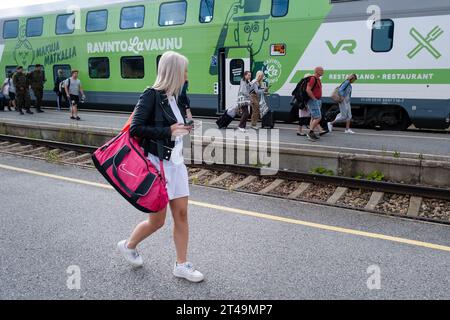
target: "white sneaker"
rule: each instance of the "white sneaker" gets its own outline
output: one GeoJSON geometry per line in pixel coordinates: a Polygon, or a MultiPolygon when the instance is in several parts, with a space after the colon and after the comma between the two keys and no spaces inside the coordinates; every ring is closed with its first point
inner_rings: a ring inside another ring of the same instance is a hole
{"type": "Polygon", "coordinates": [[[129,249],[126,244],[127,240],[121,240],[117,245],[118,250],[129,263],[134,267],[142,267],[143,265],[143,260],[139,253],[138,253],[136,249],[129,249]]]}
{"type": "Polygon", "coordinates": [[[204,277],[202,273],[195,269],[195,268],[192,263],[188,262],[186,262],[182,264],[175,263],[173,273],[174,276],[179,278],[183,278],[188,280],[192,282],[200,282],[204,280],[204,277]]]}
{"type": "Polygon", "coordinates": [[[246,131],[246,129],[244,128],[238,127],[238,130],[241,132],[245,133],[246,131]]]}
{"type": "Polygon", "coordinates": [[[330,122],[327,123],[328,129],[328,131],[331,133],[333,130],[333,124],[330,122]]]}
{"type": "Polygon", "coordinates": [[[350,129],[346,129],[345,132],[345,133],[350,134],[355,134],[355,132],[350,129]]]}
{"type": "Polygon", "coordinates": [[[254,126],[251,126],[252,129],[257,130],[258,130],[258,127],[254,126]]]}

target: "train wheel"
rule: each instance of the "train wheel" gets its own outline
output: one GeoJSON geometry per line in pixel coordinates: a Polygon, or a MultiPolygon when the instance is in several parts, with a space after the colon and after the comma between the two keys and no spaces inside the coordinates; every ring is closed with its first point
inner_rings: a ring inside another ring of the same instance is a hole
{"type": "Polygon", "coordinates": [[[412,123],[408,115],[403,109],[399,108],[391,108],[384,110],[380,110],[378,118],[378,128],[385,130],[402,131],[407,129],[412,123]]]}

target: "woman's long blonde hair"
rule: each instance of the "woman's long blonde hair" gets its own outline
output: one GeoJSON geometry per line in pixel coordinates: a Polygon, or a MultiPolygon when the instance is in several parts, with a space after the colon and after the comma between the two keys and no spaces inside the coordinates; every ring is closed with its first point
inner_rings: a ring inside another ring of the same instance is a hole
{"type": "Polygon", "coordinates": [[[158,74],[154,84],[153,88],[157,90],[163,90],[169,96],[178,96],[185,82],[185,71],[187,68],[189,62],[186,57],[178,53],[171,51],[166,51],[161,57],[158,68],[158,74]]]}
{"type": "Polygon", "coordinates": [[[261,83],[263,81],[264,77],[264,73],[263,71],[259,71],[256,73],[255,80],[256,82],[261,83]]]}

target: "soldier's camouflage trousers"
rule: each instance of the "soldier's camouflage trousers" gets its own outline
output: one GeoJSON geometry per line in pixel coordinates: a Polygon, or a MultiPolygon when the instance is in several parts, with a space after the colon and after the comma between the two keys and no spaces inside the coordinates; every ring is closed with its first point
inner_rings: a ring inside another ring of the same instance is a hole
{"type": "Polygon", "coordinates": [[[16,105],[19,111],[23,109],[27,109],[26,110],[30,109],[31,105],[31,100],[30,95],[28,90],[24,91],[17,91],[16,96],[16,105]]]}
{"type": "Polygon", "coordinates": [[[40,110],[42,104],[43,96],[43,89],[42,87],[38,87],[36,88],[32,88],[33,91],[36,98],[36,106],[35,106],[37,110],[40,110]]]}

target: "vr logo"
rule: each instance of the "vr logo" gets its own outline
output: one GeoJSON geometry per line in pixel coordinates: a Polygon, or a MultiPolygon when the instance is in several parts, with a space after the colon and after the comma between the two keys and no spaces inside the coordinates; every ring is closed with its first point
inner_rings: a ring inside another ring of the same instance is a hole
{"type": "Polygon", "coordinates": [[[354,54],[356,52],[354,52],[357,46],[357,42],[354,40],[348,39],[350,40],[340,40],[335,47],[330,41],[326,41],[326,43],[329,49],[333,55],[335,55],[339,52],[342,51],[346,51],[350,54],[354,54]]]}

